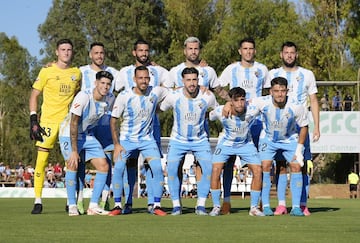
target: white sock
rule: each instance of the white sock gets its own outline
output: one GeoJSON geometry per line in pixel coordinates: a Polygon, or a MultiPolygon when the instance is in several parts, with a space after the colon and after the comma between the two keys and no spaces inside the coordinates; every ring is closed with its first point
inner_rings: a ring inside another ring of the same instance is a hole
{"type": "Polygon", "coordinates": [[[205,206],[206,198],[201,198],[199,197],[197,201],[197,206],[203,206],[204,207],[205,206]]]}
{"type": "Polygon", "coordinates": [[[35,200],[34,204],[42,204],[42,202],[41,198],[35,198],[35,200]]]}
{"type": "Polygon", "coordinates": [[[105,202],[106,202],[106,201],[108,197],[109,191],[107,190],[103,190],[102,195],[102,201],[105,202]]]}
{"type": "Polygon", "coordinates": [[[180,200],[173,200],[172,203],[173,203],[173,207],[180,207],[180,200]]]}

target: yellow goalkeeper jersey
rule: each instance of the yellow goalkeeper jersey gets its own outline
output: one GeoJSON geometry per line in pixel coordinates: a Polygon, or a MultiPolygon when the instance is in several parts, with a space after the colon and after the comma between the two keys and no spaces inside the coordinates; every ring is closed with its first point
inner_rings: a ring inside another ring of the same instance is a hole
{"type": "Polygon", "coordinates": [[[76,92],[79,90],[81,77],[81,72],[78,68],[74,67],[63,69],[59,68],[55,63],[51,67],[43,68],[41,69],[37,78],[32,87],[42,92],[43,94],[43,102],[41,108],[41,122],[61,123],[69,111],[70,102],[71,103],[76,92]]]}

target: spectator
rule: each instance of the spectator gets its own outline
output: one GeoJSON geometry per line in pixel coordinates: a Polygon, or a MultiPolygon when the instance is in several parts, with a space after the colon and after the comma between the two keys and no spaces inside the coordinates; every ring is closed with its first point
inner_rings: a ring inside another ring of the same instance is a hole
{"type": "Polygon", "coordinates": [[[3,162],[0,162],[0,174],[3,178],[4,181],[6,181],[5,167],[3,162]]]}
{"type": "Polygon", "coordinates": [[[188,194],[188,192],[185,186],[183,186],[181,192],[181,197],[183,198],[187,198],[188,194]]]}
{"type": "Polygon", "coordinates": [[[53,163],[49,163],[47,167],[45,169],[48,181],[49,180],[52,184],[55,180],[54,167],[52,164],[53,163]]]}
{"type": "Polygon", "coordinates": [[[18,178],[22,178],[23,176],[24,170],[24,166],[21,161],[19,162],[18,163],[15,168],[16,173],[16,177],[18,178]]]}
{"type": "Polygon", "coordinates": [[[32,187],[32,180],[33,174],[30,173],[28,169],[28,167],[27,167],[24,172],[23,175],[23,181],[26,187],[32,187]]]}
{"type": "Polygon", "coordinates": [[[193,184],[193,188],[190,190],[189,195],[191,198],[197,198],[198,197],[197,194],[197,185],[195,184],[193,184]]]}
{"type": "Polygon", "coordinates": [[[189,174],[188,174],[186,169],[183,169],[182,182],[182,184],[188,185],[190,183],[189,178],[189,174]]]}
{"type": "Polygon", "coordinates": [[[353,102],[353,98],[352,97],[348,92],[344,99],[344,111],[352,111],[353,102]]]}
{"type": "Polygon", "coordinates": [[[328,111],[330,110],[329,105],[329,98],[327,94],[323,94],[325,95],[321,98],[320,103],[321,103],[321,107],[322,111],[328,111]]]}
{"type": "Polygon", "coordinates": [[[336,90],[336,93],[334,97],[332,99],[332,109],[335,111],[341,111],[342,109],[342,101],[341,97],[338,90],[337,92],[336,90]]]}
{"type": "Polygon", "coordinates": [[[15,187],[25,187],[25,182],[24,184],[23,178],[18,177],[16,183],[15,182],[15,187]]]}
{"type": "Polygon", "coordinates": [[[5,181],[10,181],[12,172],[11,173],[11,169],[9,165],[6,165],[5,170],[5,179],[4,177],[5,181]]]}
{"type": "Polygon", "coordinates": [[[60,180],[63,175],[63,171],[61,166],[59,162],[57,162],[53,168],[54,170],[55,179],[60,180]]]}
{"type": "Polygon", "coordinates": [[[356,174],[354,169],[353,168],[351,172],[348,176],[348,181],[350,193],[350,199],[354,198],[355,200],[357,197],[357,187],[359,183],[359,176],[356,174]]]}
{"type": "Polygon", "coordinates": [[[91,183],[92,175],[90,172],[90,170],[87,170],[85,176],[85,186],[86,188],[90,188],[91,187],[91,183]]]}

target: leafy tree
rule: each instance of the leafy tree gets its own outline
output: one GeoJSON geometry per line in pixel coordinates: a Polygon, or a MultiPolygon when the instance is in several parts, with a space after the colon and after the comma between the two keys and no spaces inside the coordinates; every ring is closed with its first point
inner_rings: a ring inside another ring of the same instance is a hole
{"type": "Polygon", "coordinates": [[[50,11],[44,23],[39,27],[40,37],[46,45],[45,51],[49,56],[53,56],[56,41],[60,38],[68,38],[73,40],[76,53],[74,60],[74,65],[83,65],[88,62],[88,47],[92,41],[100,41],[104,43],[106,47],[107,64],[119,68],[133,62],[133,58],[130,54],[136,39],[141,38],[148,40],[152,45],[154,54],[161,55],[166,48],[164,48],[165,32],[165,24],[162,10],[163,6],[162,2],[157,0],[146,1],[144,0],[123,0],[119,1],[93,0],[87,1],[65,0],[54,0],[53,6],[50,11]]]}
{"type": "Polygon", "coordinates": [[[28,108],[28,100],[31,83],[30,68],[34,67],[35,59],[30,56],[27,50],[20,46],[15,36],[9,39],[4,33],[0,33],[0,94],[0,159],[9,162],[23,160],[22,156],[25,154],[30,155],[27,162],[31,160],[32,150],[33,147],[28,136],[28,121],[29,117],[28,108]]]}

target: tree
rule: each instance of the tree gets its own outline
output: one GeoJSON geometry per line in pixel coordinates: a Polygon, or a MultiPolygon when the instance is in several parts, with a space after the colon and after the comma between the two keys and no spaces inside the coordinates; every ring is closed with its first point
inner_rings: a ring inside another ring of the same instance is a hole
{"type": "Polygon", "coordinates": [[[28,121],[29,117],[28,108],[28,100],[31,83],[31,76],[30,68],[35,67],[35,59],[31,57],[27,50],[20,46],[17,39],[13,37],[9,39],[4,33],[0,33],[0,94],[0,160],[9,161],[7,162],[23,160],[23,155],[25,154],[30,155],[29,162],[31,160],[32,150],[33,146],[29,140],[28,133],[28,121]]]}
{"type": "Polygon", "coordinates": [[[45,50],[48,56],[53,56],[56,41],[60,38],[69,38],[74,42],[74,46],[76,53],[74,60],[74,65],[85,65],[88,61],[88,48],[91,42],[98,41],[103,42],[106,48],[106,52],[107,64],[119,68],[133,62],[133,58],[131,52],[134,42],[139,38],[147,40],[151,43],[154,54],[161,55],[164,51],[165,29],[165,23],[162,9],[163,5],[161,1],[155,0],[148,1],[142,0],[125,0],[117,1],[95,0],[87,1],[65,0],[55,0],[45,22],[39,27],[40,37],[45,43],[45,50]]]}

